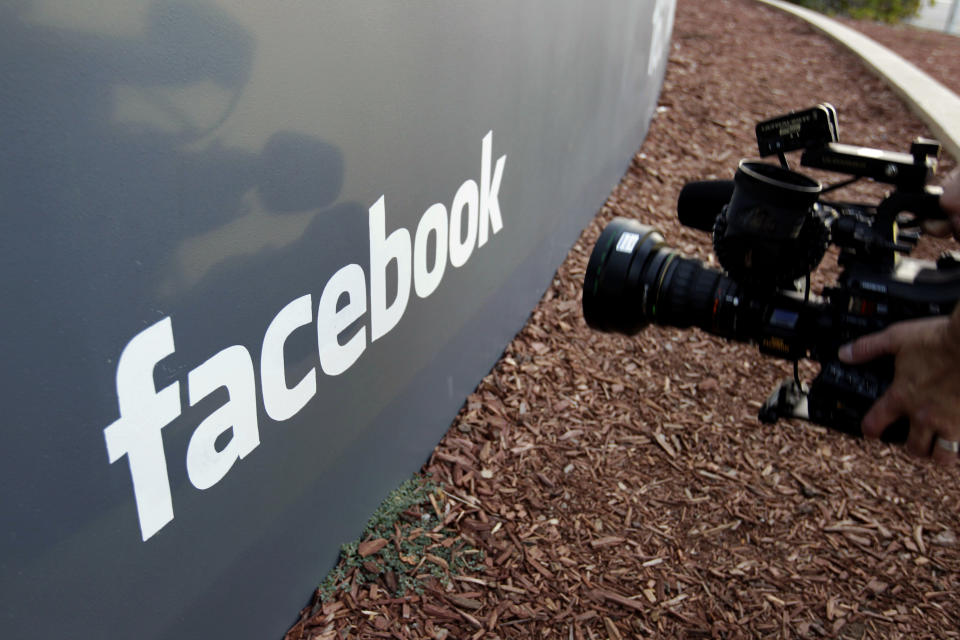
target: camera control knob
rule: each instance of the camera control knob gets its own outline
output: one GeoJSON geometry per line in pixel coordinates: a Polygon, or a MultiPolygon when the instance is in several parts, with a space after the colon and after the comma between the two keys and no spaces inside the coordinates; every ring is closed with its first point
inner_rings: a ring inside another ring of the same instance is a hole
{"type": "Polygon", "coordinates": [[[915,232],[909,231],[902,231],[902,230],[898,232],[897,237],[898,242],[915,247],[918,243],[920,238],[920,234],[915,232]]]}

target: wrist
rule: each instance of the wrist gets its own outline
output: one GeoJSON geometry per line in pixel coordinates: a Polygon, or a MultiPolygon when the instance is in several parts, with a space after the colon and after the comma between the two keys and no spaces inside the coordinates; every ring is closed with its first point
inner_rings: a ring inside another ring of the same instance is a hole
{"type": "Polygon", "coordinates": [[[948,218],[952,218],[960,216],[960,168],[956,168],[948,177],[944,182],[943,187],[944,191],[940,199],[940,204],[941,208],[948,218]]]}
{"type": "Polygon", "coordinates": [[[960,353],[960,304],[957,304],[948,319],[945,329],[945,338],[948,348],[955,353],[960,353]]]}

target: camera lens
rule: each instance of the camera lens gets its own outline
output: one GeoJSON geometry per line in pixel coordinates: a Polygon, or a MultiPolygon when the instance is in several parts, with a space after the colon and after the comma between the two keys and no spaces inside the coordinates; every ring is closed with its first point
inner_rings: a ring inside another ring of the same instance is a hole
{"type": "Polygon", "coordinates": [[[737,313],[740,302],[737,284],[717,270],[705,266],[701,261],[685,257],[665,245],[662,235],[654,229],[629,219],[617,218],[605,228],[591,255],[585,276],[583,294],[583,312],[588,325],[596,329],[632,335],[650,323],[680,327],[696,326],[715,334],[739,339],[737,332],[737,313]]]}

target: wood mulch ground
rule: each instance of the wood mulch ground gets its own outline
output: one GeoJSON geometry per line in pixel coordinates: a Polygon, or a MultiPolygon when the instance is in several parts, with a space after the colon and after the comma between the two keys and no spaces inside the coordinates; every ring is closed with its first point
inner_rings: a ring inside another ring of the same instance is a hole
{"type": "MultiPolygon", "coordinates": [[[[803,423],[759,424],[755,412],[771,388],[791,372],[789,364],[760,356],[754,347],[728,343],[699,331],[652,327],[631,338],[592,332],[580,312],[580,289],[587,258],[603,226],[615,215],[636,217],[661,229],[672,246],[709,261],[710,238],[676,222],[675,199],[684,181],[731,176],[740,157],[756,155],[753,127],[761,119],[829,100],[839,109],[842,141],[904,151],[915,136],[930,134],[902,103],[849,53],[795,19],[751,0],[679,0],[670,62],[657,117],[627,173],[573,248],[529,321],[476,390],[424,469],[447,488],[441,509],[450,535],[486,552],[483,571],[427,582],[425,593],[396,598],[384,584],[356,585],[329,602],[307,605],[286,640],[349,638],[756,638],[761,637],[960,638],[960,472],[913,459],[897,448],[843,437],[803,423]]],[[[955,82],[960,76],[960,42],[882,24],[859,27],[917,62],[937,58],[955,82]]],[[[849,190],[850,199],[876,198],[877,188],[868,185],[849,190]]],[[[833,279],[837,269],[829,264],[818,273],[818,284],[833,279]]]]}

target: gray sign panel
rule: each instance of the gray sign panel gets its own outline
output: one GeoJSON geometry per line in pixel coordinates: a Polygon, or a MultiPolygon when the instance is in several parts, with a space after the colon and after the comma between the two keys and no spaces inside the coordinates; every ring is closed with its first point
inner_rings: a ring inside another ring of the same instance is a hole
{"type": "Polygon", "coordinates": [[[665,65],[675,0],[479,2],[249,2],[242,0],[105,0],[97,3],[16,0],[0,5],[0,258],[2,262],[4,443],[0,475],[0,636],[94,638],[278,637],[334,560],[340,543],[355,537],[377,502],[424,461],[465,399],[524,321],[576,236],[622,174],[652,118],[665,65]]]}

